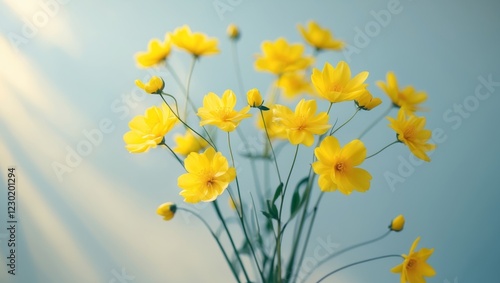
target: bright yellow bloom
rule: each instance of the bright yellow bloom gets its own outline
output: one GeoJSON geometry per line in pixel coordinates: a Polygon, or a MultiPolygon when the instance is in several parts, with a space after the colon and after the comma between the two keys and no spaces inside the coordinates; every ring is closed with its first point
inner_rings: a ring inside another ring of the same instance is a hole
{"type": "Polygon", "coordinates": [[[290,72],[282,75],[277,81],[278,87],[282,88],[284,96],[289,98],[293,98],[301,94],[310,94],[314,93],[311,83],[305,76],[304,72],[290,72]]]}
{"type": "Polygon", "coordinates": [[[391,272],[397,273],[401,273],[400,282],[403,283],[425,283],[426,281],[424,277],[430,277],[435,276],[436,273],[432,266],[430,266],[426,261],[432,254],[435,249],[431,249],[423,248],[415,253],[415,250],[421,237],[418,237],[413,243],[410,250],[409,255],[402,254],[404,261],[399,265],[391,269],[391,272]]]}
{"type": "Polygon", "coordinates": [[[163,220],[167,221],[171,220],[174,216],[177,209],[176,205],[175,204],[171,202],[167,202],[160,205],[157,209],[157,214],[161,216],[163,216],[163,220]]]}
{"type": "Polygon", "coordinates": [[[388,72],[386,77],[387,83],[380,81],[377,82],[377,86],[383,90],[389,97],[394,105],[398,107],[405,107],[410,114],[423,109],[419,105],[427,100],[427,96],[426,92],[422,91],[416,91],[413,86],[407,86],[401,90],[398,86],[397,79],[393,72],[388,72]]]}
{"type": "Polygon", "coordinates": [[[164,62],[169,55],[171,50],[171,44],[168,34],[163,43],[157,39],[153,39],[149,41],[148,47],[147,51],[143,52],[139,52],[135,55],[137,63],[140,67],[151,67],[163,62],[164,62]]]}
{"type": "Polygon", "coordinates": [[[230,24],[227,28],[227,34],[231,40],[232,39],[235,40],[235,39],[239,39],[240,35],[240,32],[238,28],[235,24],[230,24]]]}
{"type": "Polygon", "coordinates": [[[360,192],[364,192],[368,190],[370,186],[371,175],[366,170],[356,167],[364,161],[366,156],[366,149],[363,143],[357,139],[350,142],[341,149],[338,139],[332,136],[327,136],[313,152],[318,160],[312,164],[314,172],[319,175],[318,183],[321,190],[325,192],[331,192],[337,190],[347,195],[351,193],[355,190],[360,192]]]}
{"type": "Polygon", "coordinates": [[[316,115],[317,106],[315,100],[308,100],[302,99],[297,105],[294,112],[286,106],[282,105],[276,105],[274,110],[274,122],[278,123],[284,130],[290,143],[294,145],[303,144],[310,147],[314,142],[314,135],[319,135],[323,134],[332,126],[327,123],[329,118],[327,112],[321,112],[316,115]]]}
{"type": "Polygon", "coordinates": [[[220,195],[221,195],[228,186],[236,177],[236,171],[234,167],[229,167],[227,159],[219,152],[215,152],[214,148],[210,147],[201,154],[193,152],[192,151],[184,161],[184,165],[187,172],[178,178],[178,185],[182,190],[179,194],[184,197],[185,202],[192,203],[197,203],[201,201],[206,202],[213,201],[220,195]]]}
{"type": "Polygon", "coordinates": [[[145,91],[150,94],[157,94],[161,93],[164,88],[164,83],[163,79],[157,76],[153,76],[147,83],[144,83],[140,80],[136,80],[135,83],[137,86],[145,91]]]}
{"type": "Polygon", "coordinates": [[[161,107],[154,106],[147,109],[144,116],[136,116],[128,123],[131,130],[124,135],[123,138],[126,144],[126,149],[132,153],[138,153],[147,152],[150,148],[154,148],[162,141],[164,137],[175,125],[179,121],[176,117],[170,110],[167,105],[163,103],[161,107]]]}
{"type": "Polygon", "coordinates": [[[436,145],[427,143],[433,133],[430,130],[424,129],[426,122],[426,117],[418,117],[414,115],[407,116],[403,107],[398,111],[397,119],[388,116],[387,118],[390,122],[389,126],[397,133],[397,139],[405,144],[415,156],[429,163],[430,159],[426,153],[427,151],[434,150],[436,145]]]}
{"type": "Polygon", "coordinates": [[[286,132],[283,127],[279,124],[275,122],[275,113],[276,105],[273,104],[269,105],[268,104],[270,111],[263,111],[264,121],[262,121],[262,117],[258,116],[257,119],[257,127],[260,129],[264,130],[264,122],[270,139],[287,139],[287,135],[286,132]]]}
{"type": "Polygon", "coordinates": [[[374,98],[368,90],[362,93],[362,94],[355,98],[355,101],[358,107],[362,109],[367,111],[371,110],[382,103],[382,100],[379,98],[374,98]]]}
{"type": "Polygon", "coordinates": [[[335,39],[329,30],[321,27],[317,23],[313,21],[309,21],[308,24],[307,29],[301,25],[298,25],[298,28],[305,41],[310,45],[314,47],[319,50],[324,49],[337,50],[341,50],[344,46],[344,42],[340,40],[335,39]]]}
{"type": "Polygon", "coordinates": [[[245,107],[239,111],[234,110],[237,101],[236,96],[232,90],[226,90],[220,99],[215,93],[211,92],[206,95],[203,100],[203,107],[199,108],[197,114],[201,119],[200,126],[208,125],[212,125],[216,126],[222,130],[228,132],[234,131],[241,121],[242,120],[251,116],[251,114],[247,114],[250,108],[250,106],[245,107]]]}
{"type": "Polygon", "coordinates": [[[216,54],[220,52],[218,48],[218,40],[215,38],[208,38],[205,34],[197,32],[192,33],[190,29],[187,25],[185,25],[179,28],[178,28],[170,35],[172,43],[178,47],[192,54],[196,57],[207,55],[211,55],[216,54]]]}
{"type": "Polygon", "coordinates": [[[175,152],[182,155],[186,156],[192,152],[198,152],[202,149],[207,148],[208,144],[205,140],[197,135],[194,135],[191,130],[187,130],[184,136],[179,134],[175,135],[174,138],[177,146],[172,150],[175,152]]]}
{"type": "Polygon", "coordinates": [[[266,71],[278,75],[288,72],[307,69],[315,60],[309,56],[303,56],[304,50],[304,45],[298,43],[296,44],[290,44],[283,38],[279,38],[274,42],[268,41],[264,41],[261,47],[263,54],[258,54],[255,62],[255,66],[258,71],[266,71]]]}
{"type": "Polygon", "coordinates": [[[259,90],[255,88],[250,90],[247,93],[247,101],[249,106],[252,107],[258,107],[262,105],[263,104],[263,100],[259,90]]]}
{"type": "Polygon", "coordinates": [[[398,232],[404,229],[405,219],[403,215],[399,215],[393,219],[389,227],[390,230],[398,232]]]}
{"type": "Polygon", "coordinates": [[[351,73],[349,65],[345,61],[340,61],[335,68],[330,63],[325,63],[322,72],[318,69],[314,68],[311,77],[312,82],[321,98],[325,99],[333,103],[351,100],[353,100],[366,91],[367,84],[364,83],[370,73],[366,71],[361,72],[351,79],[351,73]]]}

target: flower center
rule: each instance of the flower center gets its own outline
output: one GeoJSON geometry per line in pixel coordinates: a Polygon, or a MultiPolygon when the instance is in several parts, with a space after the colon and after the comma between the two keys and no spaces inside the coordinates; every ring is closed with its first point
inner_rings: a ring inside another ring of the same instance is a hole
{"type": "Polygon", "coordinates": [[[414,259],[410,259],[407,264],[407,269],[412,269],[417,265],[417,261],[414,259]]]}
{"type": "Polygon", "coordinates": [[[345,164],[342,162],[340,162],[335,165],[335,170],[339,172],[343,172],[345,169],[345,164]]]}
{"type": "Polygon", "coordinates": [[[415,130],[414,127],[407,127],[404,131],[403,135],[406,140],[410,139],[411,140],[413,138],[415,130]]]}
{"type": "Polygon", "coordinates": [[[336,85],[331,86],[330,90],[333,92],[342,92],[343,88],[340,84],[336,84],[336,85]]]}

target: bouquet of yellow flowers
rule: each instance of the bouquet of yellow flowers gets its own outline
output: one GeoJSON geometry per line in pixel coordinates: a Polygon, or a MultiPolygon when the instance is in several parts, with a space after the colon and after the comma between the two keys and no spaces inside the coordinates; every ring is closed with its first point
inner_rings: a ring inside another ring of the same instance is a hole
{"type": "MultiPolygon", "coordinates": [[[[255,70],[271,73],[275,78],[264,100],[259,88],[244,89],[236,48],[241,34],[237,26],[231,24],[226,31],[231,42],[239,93],[227,88],[221,95],[208,91],[200,104],[190,98],[190,85],[194,67],[202,57],[219,54],[218,40],[184,26],[166,34],[164,41],[154,39],[150,41],[147,50],[136,55],[138,66],[145,68],[165,66],[181,90],[180,94],[169,93],[163,78],[154,75],[148,82],[136,81],[136,85],[148,93],[158,96],[162,104],[148,108],[143,115],[134,117],[129,123],[130,131],[123,136],[128,152],[142,153],[158,146],[164,146],[185,171],[176,181],[186,206],[178,206],[171,202],[161,203],[156,212],[166,220],[171,220],[178,211],[192,214],[204,224],[213,237],[237,282],[304,282],[322,265],[337,255],[384,238],[393,231],[398,232],[404,228],[405,218],[401,215],[395,217],[385,232],[380,236],[345,248],[329,255],[304,272],[301,269],[320,204],[325,192],[338,192],[346,195],[369,191],[372,175],[362,167],[364,160],[374,157],[391,145],[405,144],[415,156],[429,162],[428,152],[436,147],[428,142],[432,132],[425,129],[426,119],[415,114],[422,109],[419,105],[427,99],[427,94],[410,86],[400,87],[393,72],[387,72],[386,81],[377,82],[378,87],[390,97],[391,103],[382,115],[373,119],[357,138],[342,146],[335,135],[361,111],[369,111],[382,104],[382,100],[372,95],[366,82],[369,74],[366,70],[352,75],[349,64],[341,60],[335,66],[327,61],[321,69],[313,67],[318,53],[343,50],[345,43],[335,38],[329,30],[312,21],[306,26],[299,25],[298,29],[304,40],[313,50],[312,55],[305,55],[305,44],[290,43],[284,38],[263,42],[255,61],[255,70]],[[398,109],[397,117],[386,117],[397,137],[383,148],[369,155],[361,138],[394,109],[398,109]],[[248,150],[248,133],[242,133],[240,125],[253,115],[257,119],[255,136],[261,135],[264,141],[261,148],[237,155],[233,154],[232,135],[237,134],[248,150]],[[185,85],[179,78],[167,59],[171,56],[172,46],[193,55],[185,85]],[[219,224],[215,229],[199,214],[186,205],[207,202],[213,205],[219,224]],[[331,111],[333,104],[348,102],[355,104],[352,116],[339,125],[331,111]],[[298,162],[299,149],[310,150],[309,172],[293,172],[298,162]],[[292,160],[281,165],[278,161],[279,148],[288,145],[294,148],[292,160]],[[219,197],[227,193],[233,215],[224,215],[219,204],[219,197]],[[237,158],[247,159],[252,169],[241,173],[237,168],[237,158]],[[287,98],[304,97],[293,108],[287,107],[287,98]],[[252,174],[253,183],[241,182],[242,174],[252,174]],[[171,142],[165,139],[166,133],[180,130],[171,142]],[[246,99],[247,105],[237,109],[237,100],[246,99]],[[237,227],[228,225],[228,218],[237,218],[237,227]],[[264,164],[265,170],[259,175],[256,164],[264,164]],[[301,175],[301,179],[293,185],[291,176],[301,175]],[[217,140],[218,135],[225,135],[223,143],[217,140]],[[222,234],[228,238],[227,243],[221,240],[222,234]]],[[[415,250],[420,238],[416,238],[408,255],[385,255],[367,259],[342,266],[322,276],[319,282],[341,270],[362,263],[392,257],[402,258],[402,262],[390,271],[401,273],[400,282],[422,283],[426,277],[435,275],[435,270],[426,262],[434,249],[415,250]]]]}

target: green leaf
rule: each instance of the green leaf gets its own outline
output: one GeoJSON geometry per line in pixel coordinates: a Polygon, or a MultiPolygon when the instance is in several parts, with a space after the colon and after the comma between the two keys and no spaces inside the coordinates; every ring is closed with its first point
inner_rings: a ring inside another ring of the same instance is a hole
{"type": "Polygon", "coordinates": [[[293,217],[296,213],[300,207],[301,201],[300,195],[298,191],[295,191],[293,194],[291,204],[291,217],[293,217]]]}
{"type": "Polygon", "coordinates": [[[265,211],[261,211],[264,216],[266,216],[266,218],[271,219],[272,219],[272,218],[271,214],[265,211]]]}
{"type": "Polygon", "coordinates": [[[282,181],[277,188],[274,194],[274,196],[272,202],[273,203],[275,202],[282,193],[283,185],[282,181]]]}

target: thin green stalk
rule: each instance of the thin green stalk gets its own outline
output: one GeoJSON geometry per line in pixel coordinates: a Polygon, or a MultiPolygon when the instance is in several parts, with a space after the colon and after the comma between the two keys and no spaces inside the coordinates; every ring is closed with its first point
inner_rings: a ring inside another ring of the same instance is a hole
{"type": "Polygon", "coordinates": [[[174,111],[170,105],[165,99],[162,95],[167,95],[173,99],[175,103],[177,109],[177,102],[174,96],[167,93],[162,92],[161,94],[160,92],[160,96],[165,103],[176,117],[185,127],[189,129],[200,137],[204,140],[212,147],[216,150],[217,150],[215,144],[208,133],[204,127],[202,128],[204,129],[207,136],[210,141],[207,140],[204,136],[200,134],[187,124],[184,120],[180,118],[179,114],[175,112],[174,111]]]}
{"type": "Polygon", "coordinates": [[[286,278],[290,278],[292,274],[297,250],[300,239],[302,235],[302,231],[305,221],[307,217],[306,216],[310,200],[310,196],[312,189],[314,180],[316,175],[312,173],[312,166],[309,170],[308,179],[308,183],[305,190],[304,197],[306,198],[301,218],[299,223],[299,227],[297,231],[297,236],[294,240],[291,253],[290,260],[288,264],[286,274],[286,278]]]}
{"type": "Polygon", "coordinates": [[[366,159],[368,159],[378,154],[384,150],[392,145],[397,144],[395,143],[400,143],[400,141],[398,140],[395,141],[387,145],[375,153],[365,158],[366,159]]]}
{"type": "Polygon", "coordinates": [[[236,40],[231,40],[232,52],[233,57],[234,67],[237,77],[238,84],[241,95],[245,94],[244,93],[244,88],[242,76],[240,68],[238,55],[237,48],[237,44],[236,40]]]}
{"type": "Polygon", "coordinates": [[[164,139],[158,144],[160,145],[164,145],[172,154],[180,164],[183,168],[184,167],[184,163],[183,162],[171,148],[165,143],[164,139]]]}
{"type": "Polygon", "coordinates": [[[303,279],[304,283],[308,277],[318,268],[322,265],[335,257],[336,257],[344,253],[359,247],[373,243],[382,239],[389,235],[392,230],[389,230],[380,236],[370,240],[353,245],[345,248],[335,253],[330,254],[329,256],[319,262],[312,268],[306,274],[303,279]]]}
{"type": "Polygon", "coordinates": [[[297,157],[300,144],[298,144],[295,151],[291,167],[284,186],[282,191],[279,211],[278,218],[277,223],[278,221],[278,228],[277,232],[278,232],[277,238],[276,251],[278,259],[277,274],[278,278],[278,282],[282,282],[282,269],[281,250],[282,232],[281,224],[283,205],[287,188],[296,160],[297,157]]]}
{"type": "Polygon", "coordinates": [[[184,119],[187,120],[187,107],[189,103],[190,99],[189,96],[190,85],[191,79],[193,73],[194,67],[198,57],[194,55],[193,58],[188,75],[186,83],[186,101],[184,109],[184,119]]]}
{"type": "MultiPolygon", "coordinates": [[[[262,200],[264,199],[264,195],[263,190],[258,178],[256,177],[258,176],[254,158],[250,156],[250,162],[252,173],[253,175],[257,193],[258,193],[258,197],[262,200]]],[[[237,126],[236,131],[241,140],[243,141],[245,148],[249,149],[250,147],[249,143],[248,142],[244,135],[241,133],[241,129],[237,126]]]]}
{"type": "Polygon", "coordinates": [[[385,111],[369,125],[359,136],[358,139],[360,139],[372,128],[382,119],[395,107],[394,104],[391,104],[389,108],[385,111]]]}
{"type": "Polygon", "coordinates": [[[214,207],[217,215],[220,221],[221,221],[230,241],[232,247],[234,251],[238,261],[240,264],[246,280],[247,282],[251,282],[249,278],[248,274],[241,258],[238,251],[231,234],[223,217],[217,202],[217,200],[216,200],[211,203],[215,206],[214,207]]]}
{"type": "Polygon", "coordinates": [[[303,261],[305,254],[306,253],[310,237],[312,230],[313,224],[314,224],[318,209],[321,200],[324,194],[322,191],[319,196],[313,209],[313,213],[312,218],[310,222],[306,237],[304,243],[302,251],[299,258],[297,268],[297,272],[299,271],[303,261]]]}
{"type": "MultiPolygon", "coordinates": [[[[343,127],[351,121],[356,115],[360,110],[360,108],[357,108],[357,109],[351,117],[345,122],[336,129],[333,131],[331,131],[329,135],[330,135],[330,136],[334,134],[343,127]]],[[[333,130],[333,128],[331,129],[333,130]]]]}
{"type": "Polygon", "coordinates": [[[205,220],[199,215],[195,212],[185,208],[177,207],[178,210],[185,211],[192,214],[193,215],[197,218],[204,224],[211,234],[214,239],[217,243],[224,256],[224,257],[232,272],[237,282],[241,282],[241,281],[238,276],[237,272],[235,268],[231,262],[222,244],[219,239],[205,220]]]}
{"type": "MultiPolygon", "coordinates": [[[[261,275],[262,280],[264,280],[264,276],[262,272],[257,258],[254,250],[253,245],[249,238],[244,219],[244,215],[243,204],[241,197],[241,193],[239,183],[238,176],[237,173],[235,179],[237,188],[240,210],[238,214],[240,219],[242,228],[244,233],[244,235],[252,253],[254,260],[259,272],[260,277],[261,275]]],[[[233,167],[235,166],[234,156],[232,150],[230,135],[229,131],[227,134],[228,145],[231,159],[233,167]]]]}
{"type": "Polygon", "coordinates": [[[263,121],[263,123],[265,131],[269,146],[270,146],[273,156],[275,166],[278,177],[280,183],[282,183],[282,181],[279,169],[277,162],[277,158],[268,132],[266,123],[264,118],[263,111],[259,109],[262,121],[263,121]]]}
{"type": "Polygon", "coordinates": [[[400,255],[384,255],[386,256],[381,256],[367,259],[352,263],[337,269],[327,274],[317,281],[317,283],[319,283],[328,277],[344,269],[360,264],[368,262],[386,258],[393,257],[398,257],[402,258],[402,256],[400,255]]]}
{"type": "Polygon", "coordinates": [[[186,91],[185,87],[182,83],[180,79],[177,75],[177,74],[173,68],[168,64],[166,64],[166,67],[167,69],[171,74],[174,80],[178,85],[181,89],[184,95],[186,96],[186,91]]]}

